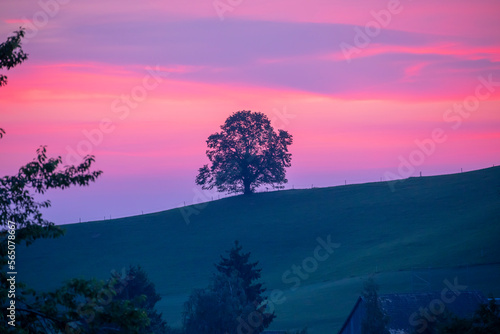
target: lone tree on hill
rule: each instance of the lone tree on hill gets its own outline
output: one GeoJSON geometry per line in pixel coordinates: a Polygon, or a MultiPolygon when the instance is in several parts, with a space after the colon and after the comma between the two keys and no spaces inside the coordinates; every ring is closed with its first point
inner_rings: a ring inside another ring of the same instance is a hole
{"type": "Polygon", "coordinates": [[[207,141],[207,149],[206,153],[212,165],[205,165],[199,169],[199,173],[196,179],[196,183],[206,189],[216,188],[220,192],[252,194],[259,185],[270,184],[274,188],[279,188],[288,181],[285,177],[285,168],[291,166],[291,155],[288,151],[288,146],[292,144],[294,138],[286,131],[282,130],[274,131],[270,121],[263,113],[247,111],[239,111],[229,116],[221,127],[221,132],[210,135],[207,141]]]}

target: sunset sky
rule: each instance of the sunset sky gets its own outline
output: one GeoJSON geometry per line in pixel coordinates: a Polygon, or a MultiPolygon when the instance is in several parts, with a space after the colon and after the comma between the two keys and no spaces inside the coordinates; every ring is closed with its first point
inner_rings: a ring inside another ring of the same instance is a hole
{"type": "Polygon", "coordinates": [[[4,42],[20,26],[27,27],[23,47],[30,59],[14,69],[0,71],[9,77],[8,85],[0,89],[0,127],[7,131],[0,143],[0,175],[13,175],[20,166],[32,160],[39,145],[48,145],[48,155],[63,157],[64,162],[73,164],[86,154],[96,155],[96,168],[104,171],[103,177],[89,187],[46,193],[53,205],[45,216],[58,224],[154,212],[219,196],[214,192],[203,193],[194,183],[198,168],[207,162],[205,141],[234,111],[249,110],[266,113],[275,127],[289,131],[294,137],[292,166],[288,171],[289,187],[305,188],[384,180],[409,176],[451,173],[500,165],[500,2],[496,0],[403,0],[399,1],[349,0],[147,0],[141,1],[53,0],[0,2],[0,41],[4,42]]]}

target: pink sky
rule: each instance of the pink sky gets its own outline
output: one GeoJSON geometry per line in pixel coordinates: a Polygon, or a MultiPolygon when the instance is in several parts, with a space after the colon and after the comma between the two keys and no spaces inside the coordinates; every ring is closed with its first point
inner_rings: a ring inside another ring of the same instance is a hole
{"type": "MultiPolygon", "coordinates": [[[[198,170],[205,162],[205,141],[231,113],[240,110],[260,111],[268,115],[276,127],[289,131],[294,137],[292,167],[288,171],[289,187],[327,186],[417,175],[421,170],[424,175],[448,173],[487,167],[500,163],[500,5],[498,1],[430,0],[373,1],[317,0],[309,1],[253,0],[231,1],[189,1],[182,0],[134,1],[20,0],[0,3],[0,35],[2,42],[21,25],[28,27],[23,49],[29,54],[29,59],[15,69],[1,72],[9,77],[8,86],[0,88],[0,126],[8,132],[0,142],[1,175],[14,174],[19,166],[30,161],[39,145],[48,145],[49,154],[62,156],[66,163],[74,163],[76,155],[95,154],[97,161],[96,167],[104,171],[102,178],[90,187],[49,193],[53,206],[46,215],[57,223],[65,223],[131,215],[162,210],[198,201],[200,189],[193,183],[198,170]],[[227,5],[224,13],[214,9],[214,3],[227,5]],[[406,163],[412,166],[410,174],[400,167],[406,163]],[[441,137],[433,138],[434,131],[440,131],[441,137]]],[[[208,200],[219,195],[212,192],[205,195],[208,200]]]]}

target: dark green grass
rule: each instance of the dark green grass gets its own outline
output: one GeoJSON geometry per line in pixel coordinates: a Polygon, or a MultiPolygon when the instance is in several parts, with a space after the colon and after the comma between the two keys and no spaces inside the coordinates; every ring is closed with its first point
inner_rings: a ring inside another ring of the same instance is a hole
{"type": "Polygon", "coordinates": [[[90,277],[107,278],[111,269],[120,270],[130,264],[142,264],[162,296],[159,306],[169,323],[179,326],[182,305],[192,289],[206,286],[214,264],[236,239],[241,241],[246,251],[251,251],[253,260],[259,260],[267,290],[279,289],[284,291],[286,300],[275,308],[278,316],[273,325],[275,329],[301,328],[308,325],[310,333],[334,333],[343,323],[361,290],[363,279],[374,273],[383,293],[410,291],[413,276],[413,288],[439,290],[444,287],[443,280],[458,277],[460,282],[467,280],[469,288],[500,296],[500,167],[472,172],[440,176],[412,178],[396,183],[394,192],[385,182],[304,190],[292,190],[233,197],[211,202],[199,210],[200,214],[191,216],[187,225],[179,209],[107,221],[66,225],[67,235],[55,240],[40,240],[26,249],[19,248],[18,278],[38,289],[52,289],[71,277],[90,277]],[[282,282],[282,274],[294,264],[300,265],[305,258],[312,256],[319,237],[326,239],[328,235],[341,246],[301,283],[300,289],[289,291],[293,284],[282,282]],[[422,273],[431,284],[426,287],[419,283],[421,268],[426,268],[422,273]]]}

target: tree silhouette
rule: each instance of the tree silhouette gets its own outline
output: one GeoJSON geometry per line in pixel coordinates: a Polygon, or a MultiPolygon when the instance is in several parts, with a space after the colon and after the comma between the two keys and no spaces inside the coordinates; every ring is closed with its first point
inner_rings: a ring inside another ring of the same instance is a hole
{"type": "Polygon", "coordinates": [[[241,280],[234,275],[230,277],[220,274],[213,277],[209,286],[204,289],[197,289],[193,291],[188,300],[184,305],[183,320],[183,329],[185,334],[218,334],[235,333],[238,325],[238,320],[242,315],[247,304],[248,305],[242,285],[241,280]]]}
{"type": "Polygon", "coordinates": [[[261,276],[261,269],[257,269],[258,262],[249,262],[250,252],[246,253],[242,253],[242,247],[237,240],[232,248],[229,252],[229,257],[226,258],[222,256],[220,262],[215,265],[218,272],[228,277],[230,277],[233,273],[242,280],[243,287],[248,300],[260,304],[263,300],[261,294],[266,290],[262,287],[262,283],[254,283],[259,280],[261,276]]]}
{"type": "Polygon", "coordinates": [[[184,306],[183,321],[186,334],[212,334],[260,333],[269,326],[275,317],[275,313],[266,313],[265,298],[262,294],[265,290],[261,283],[257,283],[261,276],[260,269],[256,268],[258,262],[249,262],[250,253],[241,253],[242,247],[236,241],[234,246],[229,252],[229,258],[221,257],[221,261],[215,265],[218,272],[212,279],[210,285],[205,289],[198,289],[193,292],[184,306]]]}
{"type": "Polygon", "coordinates": [[[212,165],[205,165],[199,169],[199,173],[196,179],[196,183],[206,189],[216,188],[220,192],[239,193],[252,194],[259,185],[269,184],[278,189],[287,182],[285,168],[291,166],[291,155],[288,151],[288,146],[292,144],[293,138],[287,131],[281,130],[275,131],[266,115],[258,112],[244,111],[239,111],[229,116],[221,127],[221,131],[210,136],[207,141],[207,149],[206,153],[212,165]]]}
{"type": "Polygon", "coordinates": [[[385,314],[380,305],[378,298],[378,286],[373,279],[374,278],[369,278],[364,284],[364,290],[362,294],[365,303],[366,311],[365,316],[362,322],[362,334],[389,334],[387,327],[389,323],[389,317],[385,314]]]}
{"type": "Polygon", "coordinates": [[[145,310],[150,321],[149,325],[144,329],[146,333],[162,334],[169,333],[170,329],[167,325],[166,321],[162,318],[162,314],[157,311],[155,307],[157,302],[161,300],[161,296],[157,292],[154,283],[150,281],[148,276],[144,269],[140,266],[130,266],[127,270],[127,284],[117,293],[116,298],[117,299],[125,301],[130,301],[136,308],[145,310]]]}

